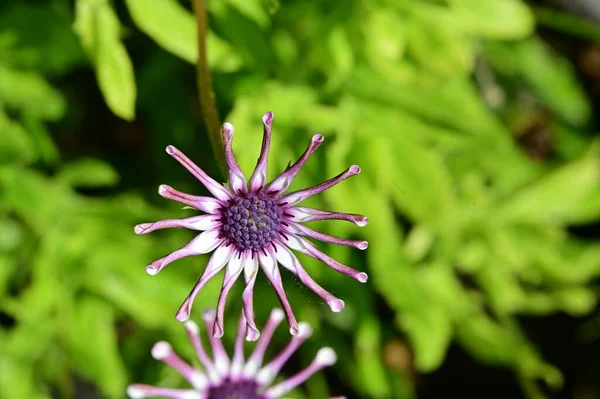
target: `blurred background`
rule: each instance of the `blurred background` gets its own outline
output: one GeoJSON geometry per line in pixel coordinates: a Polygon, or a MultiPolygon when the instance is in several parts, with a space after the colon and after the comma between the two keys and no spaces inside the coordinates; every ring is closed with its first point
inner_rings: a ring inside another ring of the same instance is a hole
{"type": "MultiPolygon", "coordinates": [[[[315,333],[284,371],[290,375],[307,364],[321,346],[334,346],[340,358],[337,365],[313,377],[293,398],[316,398],[344,394],[349,398],[438,398],[443,396],[590,399],[600,397],[600,284],[600,165],[597,110],[600,104],[600,3],[593,0],[520,1],[512,0],[208,0],[208,54],[220,119],[236,126],[234,148],[244,172],[250,173],[260,150],[263,112],[275,112],[269,174],[273,177],[301,154],[313,134],[324,133],[326,141],[299,175],[291,189],[314,185],[356,163],[364,172],[307,203],[317,208],[366,214],[371,222],[363,228],[332,221],[314,226],[322,232],[370,241],[367,252],[320,244],[328,254],[370,275],[368,284],[360,284],[300,255],[312,277],[346,302],[346,309],[337,315],[288,272],[283,281],[298,318],[314,325],[315,333]]],[[[175,373],[150,357],[150,347],[160,339],[169,340],[184,358],[193,358],[192,348],[174,314],[206,265],[205,255],[178,261],[153,278],[146,274],[143,266],[190,241],[194,233],[175,229],[136,237],[132,227],[138,223],[197,214],[157,195],[157,186],[164,183],[191,194],[205,194],[204,188],[163,150],[173,143],[215,178],[219,172],[202,119],[196,87],[197,38],[195,20],[188,0],[3,0],[0,6],[0,399],[125,398],[125,386],[133,381],[173,387],[186,385],[175,373]]],[[[255,299],[259,327],[278,300],[263,275],[259,275],[255,299]]],[[[241,305],[241,282],[229,298],[225,340],[231,344],[241,305]]],[[[215,306],[221,282],[217,277],[198,298],[191,318],[198,320],[202,309],[215,306]]],[[[290,339],[286,328],[280,328],[270,350],[281,348],[290,339]]]]}

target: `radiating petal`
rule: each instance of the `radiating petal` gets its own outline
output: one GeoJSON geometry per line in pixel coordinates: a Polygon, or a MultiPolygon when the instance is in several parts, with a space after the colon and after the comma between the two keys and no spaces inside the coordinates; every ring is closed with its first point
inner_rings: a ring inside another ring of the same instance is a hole
{"type": "Polygon", "coordinates": [[[166,152],[174,158],[202,183],[216,198],[222,201],[226,201],[232,197],[232,194],[223,186],[209,176],[185,155],[175,147],[171,145],[166,147],[166,152]]]}
{"type": "Polygon", "coordinates": [[[247,323],[243,313],[242,311],[238,323],[238,328],[235,341],[234,348],[234,354],[231,362],[230,373],[229,378],[235,381],[241,377],[242,370],[245,363],[244,358],[244,338],[246,334],[246,327],[247,323]]]}
{"type": "Polygon", "coordinates": [[[247,191],[246,179],[237,162],[233,153],[232,144],[234,133],[234,127],[229,123],[224,123],[222,130],[223,141],[225,149],[225,157],[229,172],[229,183],[234,193],[245,192],[247,191]]]}
{"type": "Polygon", "coordinates": [[[255,341],[259,338],[260,333],[255,323],[253,305],[253,299],[254,287],[258,271],[258,261],[257,257],[252,255],[249,250],[244,263],[244,274],[246,285],[242,296],[244,313],[248,328],[246,339],[249,341],[255,341]]]}
{"type": "Polygon", "coordinates": [[[268,156],[270,145],[272,124],[274,116],[272,112],[266,112],[262,118],[264,129],[261,151],[257,163],[256,167],[250,179],[250,191],[256,191],[264,187],[267,179],[267,172],[268,156]]]}
{"type": "Polygon", "coordinates": [[[360,173],[360,167],[353,165],[345,171],[338,175],[316,186],[309,188],[293,192],[280,198],[280,204],[290,207],[305,200],[306,199],[314,195],[322,192],[338,184],[344,180],[360,173]]]}
{"type": "Polygon", "coordinates": [[[208,379],[206,375],[197,370],[180,358],[173,350],[170,344],[164,341],[160,341],[154,345],[151,352],[153,357],[154,358],[163,362],[171,367],[181,375],[197,390],[202,390],[208,387],[209,383],[208,379]]]}
{"type": "Polygon", "coordinates": [[[334,236],[319,232],[313,230],[309,228],[298,223],[292,223],[288,223],[288,227],[284,227],[286,234],[290,234],[297,235],[306,236],[325,242],[340,245],[348,246],[356,248],[361,250],[365,250],[368,246],[368,242],[363,240],[352,240],[334,236]]]}
{"type": "Polygon", "coordinates": [[[155,222],[139,224],[135,226],[134,230],[136,234],[147,234],[156,230],[168,228],[184,228],[192,230],[205,231],[205,230],[214,229],[220,226],[220,216],[210,214],[208,215],[203,215],[182,219],[169,219],[155,222]]]}
{"type": "Polygon", "coordinates": [[[281,309],[273,309],[260,337],[252,353],[244,366],[243,375],[248,378],[253,378],[258,370],[260,369],[264,356],[266,350],[275,330],[284,318],[284,315],[281,309]]]}
{"type": "Polygon", "coordinates": [[[293,222],[305,222],[325,220],[341,220],[348,221],[362,227],[366,225],[368,221],[368,218],[362,215],[333,212],[320,210],[308,207],[292,207],[285,210],[293,222]]]}
{"type": "Polygon", "coordinates": [[[367,274],[347,266],[331,258],[319,250],[307,240],[301,237],[295,236],[293,234],[289,234],[285,240],[285,244],[289,247],[321,261],[331,268],[343,274],[353,278],[362,283],[366,282],[368,278],[367,274]]]}
{"type": "Polygon", "coordinates": [[[146,272],[151,275],[156,275],[166,266],[174,261],[182,258],[211,252],[221,244],[223,240],[219,238],[219,229],[212,229],[204,232],[198,235],[187,244],[179,249],[164,257],[157,260],[146,266],[146,272]]]}
{"type": "Polygon", "coordinates": [[[266,386],[271,383],[288,360],[296,351],[312,334],[313,330],[307,323],[299,323],[299,334],[293,337],[292,338],[287,346],[272,360],[257,373],[255,381],[261,386],[266,386]]]}
{"type": "Polygon", "coordinates": [[[174,399],[206,399],[207,397],[205,393],[192,390],[174,389],[157,387],[143,384],[132,384],[127,389],[127,394],[130,398],[135,399],[149,398],[160,397],[174,399]]]}
{"type": "Polygon", "coordinates": [[[319,134],[312,136],[311,142],[299,160],[283,172],[268,185],[266,191],[273,194],[278,195],[286,191],[301,168],[323,141],[324,137],[319,134]]]}
{"type": "Polygon", "coordinates": [[[234,253],[229,262],[224,275],[222,287],[218,300],[216,317],[213,329],[213,336],[216,338],[222,338],[224,331],[224,327],[223,323],[225,306],[228,294],[231,289],[243,270],[243,261],[244,259],[243,254],[236,254],[234,253]]]}
{"type": "Polygon", "coordinates": [[[198,357],[205,370],[209,380],[211,384],[218,383],[221,379],[212,360],[208,355],[205,350],[200,337],[199,327],[195,322],[191,320],[187,320],[184,324],[186,332],[195,350],[198,357]]]}
{"type": "Polygon", "coordinates": [[[167,185],[159,185],[158,194],[167,199],[176,201],[207,213],[214,214],[219,212],[223,205],[220,201],[215,198],[202,196],[196,196],[178,191],[167,185]]]}
{"type": "Polygon", "coordinates": [[[178,311],[176,317],[177,320],[182,321],[189,319],[190,314],[194,300],[200,291],[208,281],[218,273],[229,261],[234,251],[233,246],[228,246],[222,245],[216,249],[208,263],[202,275],[197,282],[190,293],[181,306],[178,311]]]}
{"type": "Polygon", "coordinates": [[[332,311],[339,312],[344,308],[344,302],[324,289],[310,277],[297,258],[286,246],[276,242],[274,244],[277,248],[275,255],[280,264],[293,273],[309,288],[323,299],[328,304],[332,311]]]}
{"type": "Polygon", "coordinates": [[[278,398],[285,394],[304,382],[317,372],[324,368],[335,364],[337,357],[333,349],[326,347],[319,350],[313,362],[306,368],[295,375],[267,389],[264,394],[266,398],[278,398]]]}
{"type": "Polygon", "coordinates": [[[259,261],[262,269],[276,293],[281,303],[288,322],[290,334],[297,335],[299,331],[297,322],[290,304],[287,298],[282,282],[278,265],[275,257],[269,248],[265,253],[259,253],[259,261]]]}
{"type": "MultiPolygon", "coordinates": [[[[208,335],[210,343],[211,344],[215,367],[223,379],[228,377],[231,363],[228,355],[224,348],[222,340],[209,333],[208,335]]],[[[206,327],[207,331],[211,331],[215,323],[216,313],[214,310],[210,309],[203,312],[203,320],[206,327]]]]}

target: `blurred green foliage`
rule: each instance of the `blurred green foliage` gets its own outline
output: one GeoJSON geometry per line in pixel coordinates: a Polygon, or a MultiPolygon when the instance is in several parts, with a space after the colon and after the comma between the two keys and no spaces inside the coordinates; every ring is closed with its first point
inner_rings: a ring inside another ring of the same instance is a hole
{"type": "MultiPolygon", "coordinates": [[[[600,275],[600,244],[575,237],[565,227],[594,223],[600,219],[600,161],[598,143],[585,134],[590,125],[591,107],[571,65],[534,34],[534,13],[521,0],[435,0],[321,1],[222,0],[208,2],[211,30],[207,40],[218,102],[236,128],[235,150],[243,170],[250,172],[260,148],[260,116],[268,110],[275,113],[274,136],[270,157],[271,177],[299,155],[313,133],[324,133],[327,142],[294,183],[297,188],[312,185],[356,163],[364,173],[309,203],[318,208],[368,214],[371,223],[363,229],[336,223],[320,224],[317,229],[342,236],[359,236],[371,242],[365,255],[328,245],[331,255],[370,274],[369,282],[362,286],[306,258],[301,258],[315,278],[347,302],[344,312],[335,315],[289,275],[285,283],[299,319],[311,322],[317,332],[300,357],[305,364],[318,346],[332,345],[341,358],[334,370],[349,397],[402,398],[415,395],[410,370],[386,359],[383,345],[390,340],[407,340],[418,372],[430,372],[441,366],[450,343],[456,342],[480,362],[513,370],[528,398],[542,397],[541,385],[560,390],[563,374],[544,360],[516,317],[564,312],[574,316],[590,313],[598,300],[589,283],[600,275]],[[551,150],[524,148],[519,141],[542,111],[551,150]],[[381,312],[381,297],[393,315],[393,326],[381,312]]],[[[189,215],[191,211],[154,199],[159,177],[185,175],[179,168],[170,174],[152,171],[171,167],[162,147],[175,142],[186,152],[195,153],[198,117],[190,78],[197,58],[195,22],[188,3],[169,0],[111,2],[106,0],[11,2],[0,11],[0,309],[0,398],[82,397],[80,380],[97,388],[103,397],[124,398],[124,388],[131,380],[179,385],[178,377],[150,361],[148,348],[157,339],[170,339],[177,349],[191,357],[181,326],[173,315],[205,265],[203,256],[178,262],[153,279],[144,274],[144,264],[181,246],[191,235],[178,230],[141,238],[133,234],[132,226],[140,222],[189,215]],[[128,170],[96,157],[76,156],[65,160],[53,135],[58,126],[79,133],[90,112],[77,103],[86,96],[68,76],[92,69],[109,110],[125,120],[142,120],[150,138],[144,145],[154,166],[148,169],[153,180],[140,189],[119,183],[128,170]],[[133,63],[128,42],[136,43],[133,63]]],[[[259,325],[277,301],[267,283],[259,278],[256,303],[259,325]]],[[[325,375],[315,376],[297,396],[322,397],[329,391],[325,375]]],[[[196,309],[214,305],[219,282],[215,282],[200,297],[196,309]]],[[[229,325],[234,325],[240,305],[239,298],[230,300],[229,325]]],[[[188,192],[203,193],[189,180],[178,180],[188,192]]],[[[215,171],[207,149],[200,164],[215,171]]]]}

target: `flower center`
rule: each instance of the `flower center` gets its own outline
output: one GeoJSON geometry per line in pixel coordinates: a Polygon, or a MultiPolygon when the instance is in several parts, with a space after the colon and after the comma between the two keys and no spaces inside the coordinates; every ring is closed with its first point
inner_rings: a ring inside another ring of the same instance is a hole
{"type": "Polygon", "coordinates": [[[279,236],[280,228],[280,220],[282,212],[277,203],[277,199],[262,192],[256,193],[248,193],[242,194],[229,201],[222,212],[223,217],[222,224],[222,234],[236,245],[237,249],[241,251],[251,249],[257,251],[265,248],[267,244],[279,236]]]}
{"type": "Polygon", "coordinates": [[[258,385],[252,381],[235,381],[225,380],[218,386],[209,388],[207,399],[265,399],[264,396],[258,393],[258,385]]]}

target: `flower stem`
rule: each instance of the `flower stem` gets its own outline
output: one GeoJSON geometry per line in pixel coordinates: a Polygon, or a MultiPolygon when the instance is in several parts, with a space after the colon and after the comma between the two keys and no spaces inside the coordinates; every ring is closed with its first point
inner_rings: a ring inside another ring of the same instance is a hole
{"type": "Polygon", "coordinates": [[[206,40],[208,29],[206,6],[206,0],[193,0],[193,8],[197,23],[198,52],[197,75],[197,82],[200,105],[203,118],[207,128],[213,152],[223,178],[227,177],[227,168],[224,153],[224,146],[221,138],[220,125],[220,121],[215,102],[211,75],[208,63],[206,40]]]}

